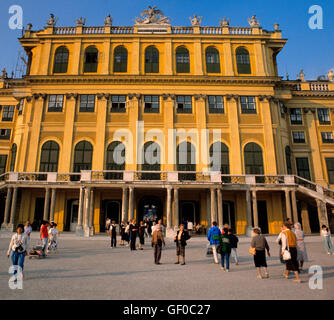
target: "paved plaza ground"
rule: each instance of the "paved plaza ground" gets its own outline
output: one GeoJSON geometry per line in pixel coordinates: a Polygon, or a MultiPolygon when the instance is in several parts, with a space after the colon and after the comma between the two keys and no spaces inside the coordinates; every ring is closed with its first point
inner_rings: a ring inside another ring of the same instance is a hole
{"type": "MultiPolygon", "coordinates": [[[[110,242],[108,237],[99,235],[89,239],[77,238],[72,233],[62,233],[59,239],[59,249],[57,254],[51,254],[45,259],[25,259],[25,277],[22,290],[11,290],[8,285],[10,260],[6,256],[10,234],[0,234],[0,299],[119,299],[172,300],[194,299],[198,300],[261,299],[334,299],[334,256],[329,256],[325,252],[322,240],[317,236],[311,236],[306,238],[309,261],[305,266],[320,265],[323,269],[323,290],[310,290],[308,282],[310,275],[306,272],[301,275],[303,283],[297,284],[282,277],[284,267],[278,259],[278,247],[274,241],[276,237],[271,236],[267,238],[271,249],[272,257],[267,260],[271,279],[257,279],[252,257],[248,253],[250,238],[240,237],[240,242],[238,250],[241,263],[237,266],[232,263],[230,274],[220,270],[220,265],[214,265],[212,259],[206,257],[206,250],[207,240],[203,237],[193,237],[188,243],[186,251],[186,258],[187,266],[175,265],[175,244],[169,239],[162,254],[162,265],[153,265],[153,252],[148,239],[143,251],[130,252],[129,247],[110,248],[110,242]]],[[[36,245],[38,238],[38,233],[33,233],[32,243],[36,245]]]]}

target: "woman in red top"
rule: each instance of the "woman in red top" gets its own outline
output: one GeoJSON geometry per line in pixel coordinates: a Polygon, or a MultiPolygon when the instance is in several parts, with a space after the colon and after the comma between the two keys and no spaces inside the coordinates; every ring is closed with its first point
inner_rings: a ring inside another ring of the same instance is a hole
{"type": "Polygon", "coordinates": [[[48,242],[48,228],[49,222],[47,221],[42,221],[42,225],[40,231],[40,239],[43,243],[43,248],[44,254],[47,248],[48,242]]]}

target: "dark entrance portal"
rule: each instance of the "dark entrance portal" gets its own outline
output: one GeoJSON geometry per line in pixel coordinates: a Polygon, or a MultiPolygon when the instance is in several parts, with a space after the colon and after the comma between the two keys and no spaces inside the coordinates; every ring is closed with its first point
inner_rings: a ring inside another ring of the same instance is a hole
{"type": "Polygon", "coordinates": [[[34,220],[32,224],[32,228],[34,231],[39,230],[43,219],[44,211],[44,202],[45,198],[36,198],[35,209],[34,216],[34,220]]]}
{"type": "Polygon", "coordinates": [[[106,219],[108,218],[112,221],[116,221],[116,225],[121,223],[121,200],[102,200],[102,205],[100,217],[100,230],[102,233],[105,229],[106,219]]]}
{"type": "Polygon", "coordinates": [[[194,201],[180,201],[180,222],[184,223],[183,222],[185,221],[190,222],[190,221],[194,224],[198,223],[199,221],[199,207],[198,202],[194,201]]]}
{"type": "Polygon", "coordinates": [[[261,228],[261,232],[264,234],[268,234],[269,233],[268,226],[268,221],[267,208],[266,201],[257,201],[258,211],[258,217],[259,227],[261,228]]]}
{"type": "Polygon", "coordinates": [[[162,202],[160,198],[156,197],[148,197],[148,196],[142,198],[139,203],[137,221],[138,219],[138,222],[142,221],[146,218],[152,221],[156,221],[163,218],[163,211],[162,202]]]}

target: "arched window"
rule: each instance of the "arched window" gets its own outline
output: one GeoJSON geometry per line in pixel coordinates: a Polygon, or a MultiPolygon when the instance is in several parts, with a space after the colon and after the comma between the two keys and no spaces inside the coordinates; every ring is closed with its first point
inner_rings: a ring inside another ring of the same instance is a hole
{"type": "Polygon", "coordinates": [[[73,171],[75,172],[79,172],[82,170],[91,170],[92,166],[92,160],[93,148],[91,144],[87,141],[81,141],[76,145],[74,153],[74,162],[73,171]]]}
{"type": "Polygon", "coordinates": [[[66,73],[67,71],[68,66],[69,50],[64,46],[60,46],[62,47],[57,48],[55,54],[54,60],[54,64],[53,73],[66,73]]]}
{"type": "Polygon", "coordinates": [[[245,146],[244,151],[245,170],[246,174],[264,174],[263,158],[262,154],[262,150],[260,146],[255,143],[249,143],[245,146]]]}
{"type": "Polygon", "coordinates": [[[245,49],[246,48],[241,47],[236,50],[236,52],[237,70],[239,74],[251,74],[251,69],[249,52],[245,49]]]}
{"type": "Polygon", "coordinates": [[[15,169],[15,165],[17,150],[17,145],[14,143],[12,147],[11,154],[10,169],[10,170],[12,173],[15,169]]]}
{"type": "Polygon", "coordinates": [[[178,47],[176,50],[176,72],[179,73],[189,73],[190,71],[190,63],[189,52],[186,48],[182,46],[183,47],[178,47]]]}
{"type": "Polygon", "coordinates": [[[220,62],[219,53],[217,49],[213,47],[208,47],[206,50],[206,69],[207,73],[220,73],[221,71],[220,66],[220,62]]]}
{"type": "MultiPolygon", "coordinates": [[[[125,169],[125,146],[122,142],[118,141],[113,141],[115,142],[110,143],[107,149],[106,160],[106,170],[111,170],[124,171],[125,169]]],[[[115,180],[122,180],[123,178],[123,173],[119,172],[114,172],[112,173],[106,173],[105,177],[106,179],[115,180]]]]}
{"type": "MultiPolygon", "coordinates": [[[[161,158],[161,154],[160,147],[156,142],[150,141],[144,144],[143,148],[142,157],[142,161],[141,170],[144,171],[160,171],[161,158]]],[[[142,173],[141,175],[141,179],[146,180],[160,180],[160,173],[142,173]]]]}
{"type": "Polygon", "coordinates": [[[219,142],[216,142],[211,145],[210,149],[211,165],[211,170],[214,171],[218,171],[222,173],[223,174],[230,174],[229,161],[229,150],[227,146],[223,143],[219,142]]]}
{"type": "Polygon", "coordinates": [[[287,172],[288,174],[292,174],[292,169],[291,154],[291,150],[289,146],[286,146],[285,148],[286,164],[287,168],[287,172]]]}
{"type": "Polygon", "coordinates": [[[154,46],[150,46],[146,48],[145,53],[145,73],[159,73],[159,52],[154,46]]]}
{"type": "Polygon", "coordinates": [[[119,46],[115,48],[114,53],[114,69],[113,67],[114,72],[127,72],[127,66],[128,52],[126,48],[122,46],[119,46]]]}
{"type": "MultiPolygon", "coordinates": [[[[189,142],[182,142],[177,146],[176,155],[177,167],[177,171],[191,171],[195,172],[196,170],[196,150],[194,146],[189,142]]],[[[194,173],[179,173],[179,179],[180,181],[185,180],[196,180],[196,174],[194,173]]]]}
{"type": "Polygon", "coordinates": [[[40,163],[39,170],[41,172],[57,172],[58,168],[59,149],[59,145],[54,141],[48,141],[43,144],[41,151],[40,163]]]}
{"type": "Polygon", "coordinates": [[[84,68],[84,72],[88,72],[93,73],[97,72],[98,58],[98,51],[96,47],[94,46],[88,46],[85,51],[84,68]]]}

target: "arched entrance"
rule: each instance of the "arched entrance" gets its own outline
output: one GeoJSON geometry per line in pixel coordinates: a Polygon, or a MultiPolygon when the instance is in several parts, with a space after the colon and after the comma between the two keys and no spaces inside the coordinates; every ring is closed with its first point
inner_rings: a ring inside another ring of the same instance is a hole
{"type": "Polygon", "coordinates": [[[150,220],[155,221],[163,218],[163,208],[161,199],[159,197],[149,196],[145,196],[140,200],[138,208],[137,220],[138,222],[142,221],[146,218],[150,220]]]}
{"type": "Polygon", "coordinates": [[[108,218],[112,221],[116,221],[116,225],[121,223],[121,200],[103,200],[101,205],[102,205],[100,213],[100,232],[104,232],[105,231],[105,227],[106,219],[108,218]]]}

